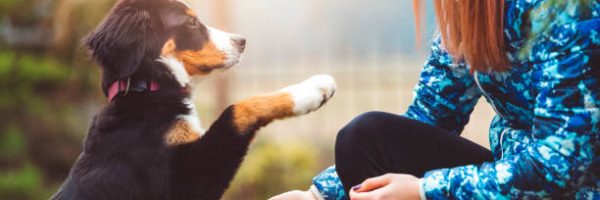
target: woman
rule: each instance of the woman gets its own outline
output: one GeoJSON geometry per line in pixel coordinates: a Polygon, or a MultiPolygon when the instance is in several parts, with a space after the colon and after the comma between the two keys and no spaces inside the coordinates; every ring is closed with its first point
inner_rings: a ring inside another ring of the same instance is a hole
{"type": "Polygon", "coordinates": [[[340,131],[336,143],[336,167],[329,168],[316,177],[309,192],[291,192],[278,196],[273,199],[348,199],[403,199],[600,199],[600,0],[504,0],[491,1],[469,0],[435,0],[436,15],[441,35],[432,45],[432,53],[421,74],[414,101],[404,116],[374,112],[360,115],[340,131]],[[490,129],[490,151],[459,136],[480,96],[485,97],[497,112],[490,129]]]}

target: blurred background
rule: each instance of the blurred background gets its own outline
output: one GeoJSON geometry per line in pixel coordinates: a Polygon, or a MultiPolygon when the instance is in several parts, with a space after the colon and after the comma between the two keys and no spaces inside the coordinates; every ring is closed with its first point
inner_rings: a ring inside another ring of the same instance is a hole
{"type": "MultiPolygon", "coordinates": [[[[207,127],[227,105],[249,96],[272,91],[303,80],[314,74],[326,73],[334,76],[338,82],[338,93],[324,108],[307,116],[276,122],[261,130],[244,163],[224,199],[264,199],[287,190],[308,188],[314,175],[333,163],[333,145],[337,131],[355,116],[364,112],[376,110],[402,114],[412,101],[412,89],[418,78],[419,71],[428,53],[428,45],[433,33],[433,13],[429,0],[425,6],[421,40],[417,41],[411,0],[264,0],[257,1],[237,0],[186,0],[197,10],[204,24],[247,36],[249,44],[244,60],[237,67],[226,73],[212,77],[204,82],[196,98],[203,124],[207,127]]],[[[100,22],[116,0],[0,0],[0,199],[47,199],[65,178],[71,165],[81,151],[82,142],[93,115],[107,102],[99,88],[99,68],[89,58],[79,41],[100,22]]],[[[487,129],[494,110],[481,101],[463,135],[487,147],[487,129]]]]}

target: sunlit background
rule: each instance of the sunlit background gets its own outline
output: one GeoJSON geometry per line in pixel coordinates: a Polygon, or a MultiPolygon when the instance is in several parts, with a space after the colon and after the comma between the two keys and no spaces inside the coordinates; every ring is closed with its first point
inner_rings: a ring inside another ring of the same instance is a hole
{"type": "MultiPolygon", "coordinates": [[[[319,111],[303,117],[276,122],[261,130],[244,163],[224,199],[262,199],[292,189],[306,189],[311,183],[311,178],[321,170],[333,163],[333,145],[337,131],[355,116],[366,111],[378,110],[402,114],[412,101],[412,88],[416,83],[420,69],[425,60],[433,28],[431,4],[426,6],[424,14],[426,18],[422,32],[423,42],[416,41],[414,17],[411,0],[206,0],[188,1],[197,10],[204,24],[247,36],[249,47],[241,64],[227,73],[212,77],[204,82],[196,98],[204,126],[208,126],[226,105],[253,95],[272,91],[303,80],[311,75],[324,73],[333,75],[338,83],[338,91],[333,99],[319,111]]],[[[47,199],[65,178],[71,165],[81,150],[81,144],[93,116],[106,101],[99,88],[99,68],[89,59],[78,41],[97,25],[113,4],[113,0],[0,0],[0,199],[47,199]]],[[[483,101],[476,109],[471,121],[463,135],[487,147],[487,130],[493,111],[483,101]]]]}

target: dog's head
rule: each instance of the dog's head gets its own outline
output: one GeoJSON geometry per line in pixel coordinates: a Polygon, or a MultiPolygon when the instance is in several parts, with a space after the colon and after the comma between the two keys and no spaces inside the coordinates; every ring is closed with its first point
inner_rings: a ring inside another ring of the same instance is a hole
{"type": "Polygon", "coordinates": [[[190,8],[187,4],[179,0],[120,0],[100,25],[86,38],[84,42],[91,52],[92,57],[103,67],[103,88],[105,92],[109,84],[115,81],[133,77],[153,79],[169,79],[180,86],[186,86],[192,78],[205,76],[218,69],[226,69],[238,63],[245,48],[246,42],[243,37],[223,32],[203,25],[199,20],[195,11],[190,8]]]}

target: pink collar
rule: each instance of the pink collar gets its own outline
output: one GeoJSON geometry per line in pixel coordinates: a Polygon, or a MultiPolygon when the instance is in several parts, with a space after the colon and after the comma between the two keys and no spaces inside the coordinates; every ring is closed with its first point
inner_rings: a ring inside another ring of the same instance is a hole
{"type": "Polygon", "coordinates": [[[142,83],[146,83],[141,85],[137,84],[135,85],[139,85],[134,89],[136,90],[132,89],[131,84],[131,78],[129,78],[125,80],[119,80],[111,84],[108,90],[108,99],[111,103],[115,96],[122,92],[126,95],[131,91],[136,91],[138,92],[143,90],[156,91],[160,90],[160,85],[154,81],[149,81],[149,83],[145,81],[142,83]]]}

